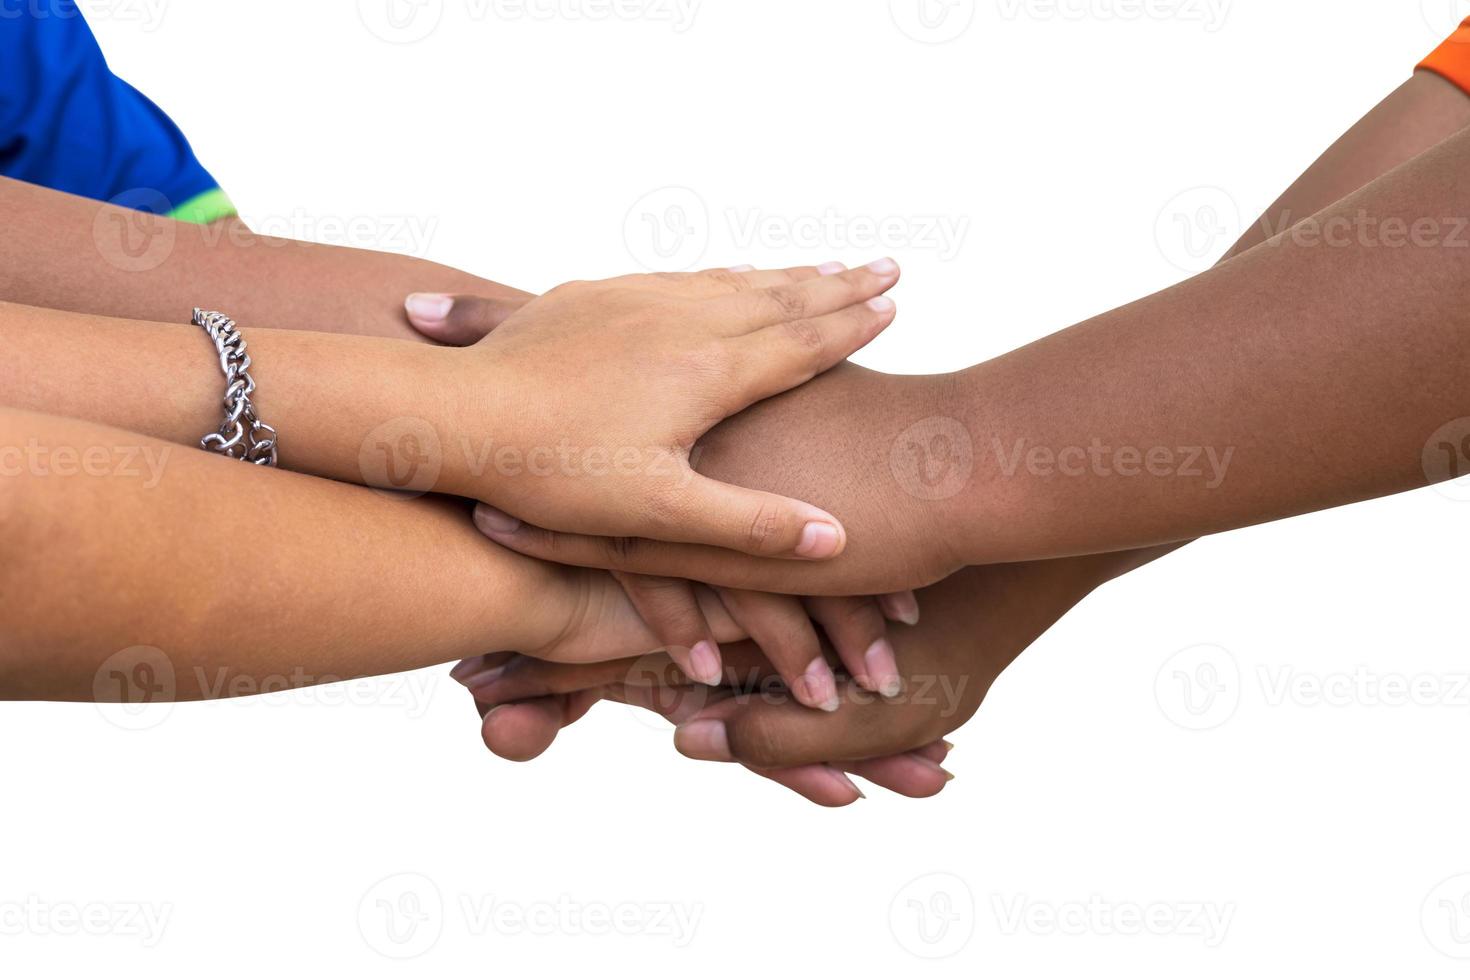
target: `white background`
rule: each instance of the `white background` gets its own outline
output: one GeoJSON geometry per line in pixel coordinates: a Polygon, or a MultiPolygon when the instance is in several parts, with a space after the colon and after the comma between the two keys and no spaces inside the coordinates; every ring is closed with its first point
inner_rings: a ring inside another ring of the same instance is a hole
{"type": "MultiPolygon", "coordinates": [[[[1022,656],[955,740],[954,781],[938,799],[914,802],[880,792],[844,811],[824,811],[740,770],[682,760],[661,725],[604,704],[531,765],[503,763],[482,749],[470,703],[442,669],[289,695],[176,707],[138,720],[84,705],[10,704],[0,714],[9,795],[0,816],[0,962],[8,976],[410,976],[785,976],[804,970],[861,976],[1010,977],[1464,976],[1470,937],[1470,785],[1464,777],[1470,705],[1464,577],[1459,559],[1470,490],[1428,490],[1208,540],[1099,592],[1022,656]],[[1180,676],[1210,680],[1217,697],[1201,715],[1180,700],[1180,676]],[[1400,704],[1369,683],[1416,678],[1427,694],[1400,704]],[[1106,916],[1144,910],[1158,933],[1115,927],[1106,916]],[[612,910],[624,928],[600,934],[575,916],[612,910]],[[95,936],[65,925],[76,911],[98,917],[95,936]]],[[[528,288],[638,269],[672,245],[661,265],[862,261],[889,252],[905,265],[898,323],[858,360],[901,373],[946,370],[978,361],[1178,280],[1213,259],[1328,143],[1399,82],[1464,13],[1452,0],[1152,0],[1143,16],[1129,0],[951,0],[923,27],[914,0],[631,0],[600,20],[571,0],[443,0],[401,5],[395,28],[386,1],[110,0],[85,7],[113,67],[171,112],[253,225],[264,231],[408,251],[528,288]],[[861,237],[878,219],[894,219],[888,246],[861,237]],[[939,219],[964,232],[946,244],[924,230],[939,219]],[[814,239],[784,240],[826,216],[814,239]]]]}

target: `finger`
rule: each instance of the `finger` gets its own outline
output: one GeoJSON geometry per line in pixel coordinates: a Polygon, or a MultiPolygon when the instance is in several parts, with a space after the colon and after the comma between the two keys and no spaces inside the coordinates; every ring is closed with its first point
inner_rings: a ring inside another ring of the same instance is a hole
{"type": "Polygon", "coordinates": [[[894,648],[886,636],[887,628],[881,608],[876,600],[868,597],[811,597],[804,600],[803,605],[813,621],[820,625],[849,673],[863,687],[889,698],[896,697],[902,689],[894,648]]]}
{"type": "Polygon", "coordinates": [[[475,343],[491,332],[515,312],[535,297],[531,293],[493,297],[432,293],[412,293],[405,299],[405,310],[410,324],[422,334],[437,342],[454,346],[465,346],[475,343]]]}
{"type": "MultiPolygon", "coordinates": [[[[810,578],[809,562],[793,562],[748,554],[741,549],[654,540],[640,537],[609,537],[552,531],[518,521],[507,522],[500,511],[479,504],[474,511],[476,525],[483,534],[505,547],[526,556],[569,565],[688,578],[721,586],[776,590],[798,594],[830,591],[842,595],[893,584],[872,574],[883,574],[881,566],[857,577],[810,578]]],[[[747,540],[768,538],[747,530],[747,540]]],[[[728,485],[714,483],[717,489],[728,485]]],[[[845,547],[845,533],[840,544],[845,547]]]]}
{"type": "Polygon", "coordinates": [[[678,503],[673,509],[674,519],[661,526],[658,533],[681,543],[707,545],[761,557],[823,561],[836,557],[846,545],[845,531],[839,521],[827,512],[799,500],[721,482],[691,471],[678,503]]]}
{"type": "MultiPolygon", "coordinates": [[[[823,561],[838,555],[846,545],[845,531],[834,516],[809,504],[783,496],[723,483],[687,470],[685,486],[662,505],[654,532],[665,542],[706,545],[712,548],[771,558],[823,561]]],[[[541,538],[541,548],[554,551],[558,538],[482,502],[475,507],[473,521],[484,535],[517,551],[541,538]]],[[[625,537],[591,538],[604,553],[636,548],[653,538],[625,537]]],[[[607,554],[610,562],[591,561],[587,564],[616,571],[633,571],[619,566],[630,556],[607,554]]]]}
{"type": "Polygon", "coordinates": [[[736,379],[740,401],[731,408],[732,414],[762,400],[796,387],[843,361],[865,346],[892,323],[896,315],[895,303],[886,296],[878,296],[831,313],[779,323],[742,337],[729,339],[737,367],[736,379]]]}
{"type": "Polygon", "coordinates": [[[692,582],[681,579],[614,573],[638,613],[670,655],[687,676],[702,683],[718,685],[723,679],[719,649],[699,605],[692,582]]]}
{"type": "Polygon", "coordinates": [[[933,796],[942,791],[954,776],[935,762],[917,751],[846,764],[845,768],[853,774],[901,795],[916,798],[933,796]]]}
{"type": "MultiPolygon", "coordinates": [[[[846,764],[849,771],[896,793],[916,798],[931,796],[941,791],[952,777],[939,766],[951,746],[946,740],[936,740],[909,753],[846,764]]],[[[819,763],[772,769],[747,768],[758,775],[772,780],[823,806],[843,806],[863,797],[863,793],[836,767],[819,763]]],[[[698,717],[701,699],[688,700],[687,693],[617,687],[608,694],[608,699],[646,708],[678,724],[698,717]]]]}
{"type": "Polygon", "coordinates": [[[709,299],[800,282],[820,276],[816,266],[806,266],[772,270],[757,269],[752,266],[745,265],[721,269],[717,268],[704,270],[689,275],[689,285],[692,297],[709,299]]]}
{"type": "Polygon", "coordinates": [[[944,739],[937,739],[922,747],[913,751],[917,754],[922,756],[937,764],[942,764],[954,746],[948,741],[944,739]]]}
{"type": "Polygon", "coordinates": [[[744,590],[719,590],[720,598],[737,622],[745,628],[800,703],[827,712],[835,711],[838,706],[836,678],[823,653],[820,641],[802,604],[792,597],[744,590]]]}
{"type": "Polygon", "coordinates": [[[718,291],[712,291],[715,295],[769,288],[789,283],[800,282],[845,271],[847,267],[840,262],[832,261],[813,266],[799,266],[776,270],[761,270],[749,265],[734,266],[724,270],[705,270],[705,274],[717,274],[724,272],[736,274],[738,278],[733,287],[718,291]]]}
{"type": "Polygon", "coordinates": [[[500,672],[471,690],[477,701],[491,706],[553,695],[569,694],[585,690],[603,690],[613,685],[630,684],[652,687],[672,687],[687,686],[689,682],[681,669],[665,654],[659,653],[643,657],[609,661],[569,664],[556,663],[519,655],[500,672]]]}
{"type": "Polygon", "coordinates": [[[602,692],[595,690],[585,690],[570,694],[567,698],[562,727],[566,727],[581,719],[596,703],[602,699],[602,692]]]}
{"type": "Polygon", "coordinates": [[[710,300],[706,311],[716,323],[729,326],[735,333],[747,333],[779,324],[812,319],[857,305],[884,293],[896,284],[900,276],[898,265],[890,259],[882,259],[856,269],[836,271],[791,283],[779,283],[765,288],[749,290],[710,300]]]}
{"type": "Polygon", "coordinates": [[[606,700],[619,702],[650,711],[663,717],[676,726],[697,716],[713,703],[720,703],[729,693],[699,685],[682,688],[672,687],[643,687],[615,685],[604,690],[603,696],[606,700]]]}
{"type": "MultiPolygon", "coordinates": [[[[477,700],[487,706],[558,694],[568,694],[586,690],[607,691],[615,687],[632,687],[648,689],[685,689],[693,686],[682,670],[663,652],[640,657],[588,663],[556,663],[518,654],[511,657],[505,669],[472,691],[477,700]]],[[[778,678],[763,652],[752,642],[732,643],[721,650],[727,684],[744,691],[759,690],[766,682],[778,678]]]]}
{"type": "Polygon", "coordinates": [[[496,756],[512,761],[528,761],[538,756],[550,746],[566,720],[570,696],[559,695],[490,707],[482,719],[481,732],[484,743],[496,756]]]}
{"type": "Polygon", "coordinates": [[[848,805],[864,797],[863,793],[841,769],[820,763],[803,766],[771,770],[749,769],[754,773],[788,788],[814,803],[827,807],[839,807],[848,805]]]}
{"type": "MultiPolygon", "coordinates": [[[[658,273],[650,275],[656,288],[673,290],[691,298],[710,299],[800,282],[845,269],[842,265],[834,262],[816,266],[801,266],[770,270],[758,269],[750,265],[740,265],[724,268],[712,268],[689,273],[658,273]]],[[[649,285],[650,274],[623,277],[627,285],[635,287],[649,285]]]]}
{"type": "Polygon", "coordinates": [[[487,683],[500,673],[502,668],[518,655],[510,652],[497,652],[469,658],[461,661],[450,671],[450,677],[472,691],[476,687],[487,683]]]}
{"type": "Polygon", "coordinates": [[[759,768],[781,768],[817,762],[861,761],[913,750],[932,741],[933,712],[916,705],[883,702],[863,693],[861,701],[839,687],[840,705],[835,713],[818,715],[794,703],[778,703],[768,699],[727,700],[709,707],[676,728],[675,746],[683,755],[714,761],[736,761],[759,768]]]}
{"type": "Polygon", "coordinates": [[[885,618],[911,626],[919,622],[919,605],[913,589],[879,595],[877,598],[885,618]]]}

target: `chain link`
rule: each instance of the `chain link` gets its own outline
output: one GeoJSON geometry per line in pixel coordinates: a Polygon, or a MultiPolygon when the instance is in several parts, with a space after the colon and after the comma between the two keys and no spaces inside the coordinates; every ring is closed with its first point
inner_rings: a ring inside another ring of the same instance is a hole
{"type": "Polygon", "coordinates": [[[232,319],[222,313],[194,308],[191,322],[202,328],[214,343],[218,353],[220,366],[226,380],[226,388],[223,400],[225,415],[219,429],[206,435],[199,441],[202,449],[258,465],[277,466],[277,434],[274,428],[260,420],[251,401],[255,386],[249,371],[251,363],[244,340],[232,319]]]}

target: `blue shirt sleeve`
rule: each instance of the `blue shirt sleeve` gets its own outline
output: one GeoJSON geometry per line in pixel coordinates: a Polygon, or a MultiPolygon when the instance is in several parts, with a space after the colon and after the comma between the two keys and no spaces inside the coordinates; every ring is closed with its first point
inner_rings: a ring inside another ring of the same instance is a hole
{"type": "Polygon", "coordinates": [[[198,161],[183,134],[162,110],[131,86],[112,74],[94,37],[72,0],[53,0],[41,5],[0,3],[0,175],[99,200],[125,197],[117,202],[138,209],[166,213],[201,194],[217,190],[217,183],[198,161]]]}

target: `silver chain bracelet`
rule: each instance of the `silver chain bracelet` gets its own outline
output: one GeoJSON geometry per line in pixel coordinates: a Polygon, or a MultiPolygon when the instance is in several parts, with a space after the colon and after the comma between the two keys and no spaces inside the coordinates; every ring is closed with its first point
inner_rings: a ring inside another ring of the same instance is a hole
{"type": "Polygon", "coordinates": [[[194,308],[191,322],[204,330],[215,345],[226,381],[226,389],[223,400],[226,412],[219,429],[206,435],[199,441],[202,449],[258,465],[277,466],[277,434],[274,428],[260,420],[251,401],[255,386],[249,371],[251,361],[246,351],[246,344],[233,320],[222,313],[194,308]]]}

